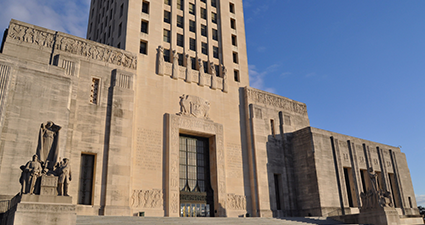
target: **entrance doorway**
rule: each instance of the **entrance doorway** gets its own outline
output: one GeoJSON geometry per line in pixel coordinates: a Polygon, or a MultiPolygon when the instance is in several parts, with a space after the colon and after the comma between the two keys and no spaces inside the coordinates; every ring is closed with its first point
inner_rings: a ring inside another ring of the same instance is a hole
{"type": "Polygon", "coordinates": [[[180,206],[180,217],[207,217],[214,216],[213,198],[213,191],[211,187],[209,155],[209,139],[191,136],[180,135],[179,154],[179,170],[180,206]]]}

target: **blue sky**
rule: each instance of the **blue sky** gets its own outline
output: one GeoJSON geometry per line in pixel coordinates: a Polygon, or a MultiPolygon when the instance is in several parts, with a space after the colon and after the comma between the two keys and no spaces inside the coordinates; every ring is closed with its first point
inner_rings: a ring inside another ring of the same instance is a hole
{"type": "MultiPolygon", "coordinates": [[[[290,98],[307,104],[311,126],[344,134],[400,147],[406,155],[419,205],[425,205],[425,184],[421,165],[425,158],[424,146],[421,142],[425,133],[425,88],[425,12],[425,1],[421,0],[398,1],[388,0],[244,0],[246,34],[251,86],[290,98]]],[[[85,37],[90,0],[67,1],[63,0],[0,0],[0,29],[6,28],[11,18],[79,36],[85,37]]]]}

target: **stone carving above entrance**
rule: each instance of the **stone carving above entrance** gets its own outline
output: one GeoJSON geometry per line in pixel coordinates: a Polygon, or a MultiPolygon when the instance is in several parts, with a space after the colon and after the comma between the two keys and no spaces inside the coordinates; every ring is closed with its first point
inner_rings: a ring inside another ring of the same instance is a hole
{"type": "Polygon", "coordinates": [[[196,118],[209,119],[209,113],[210,105],[209,101],[199,97],[198,96],[188,95],[183,94],[180,98],[180,111],[177,115],[191,116],[196,118]]]}
{"type": "MultiPolygon", "coordinates": [[[[374,172],[372,167],[369,167],[368,170],[369,177],[371,185],[371,187],[368,191],[364,192],[361,193],[362,205],[361,212],[364,212],[373,209],[392,207],[393,207],[393,205],[391,197],[391,193],[380,186],[378,181],[379,179],[379,175],[375,172],[374,172]]],[[[382,175],[384,174],[379,174],[382,175]]]]}

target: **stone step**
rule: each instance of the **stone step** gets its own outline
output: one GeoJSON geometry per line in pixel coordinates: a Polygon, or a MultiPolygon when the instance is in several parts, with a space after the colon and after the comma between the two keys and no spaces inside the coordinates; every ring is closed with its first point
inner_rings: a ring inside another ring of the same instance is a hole
{"type": "Polygon", "coordinates": [[[319,217],[297,217],[275,218],[198,218],[184,218],[154,217],[130,217],[108,216],[77,216],[77,225],[139,225],[172,224],[195,224],[210,225],[223,224],[236,225],[240,224],[249,225],[272,225],[276,224],[283,225],[331,225],[343,224],[343,223],[330,219],[319,217]]]}

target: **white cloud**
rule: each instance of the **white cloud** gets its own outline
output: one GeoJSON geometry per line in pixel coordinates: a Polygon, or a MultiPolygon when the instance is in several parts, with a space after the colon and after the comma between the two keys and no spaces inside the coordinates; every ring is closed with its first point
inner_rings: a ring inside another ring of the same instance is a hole
{"type": "Polygon", "coordinates": [[[420,205],[425,207],[425,195],[417,195],[416,198],[417,203],[418,207],[420,205]]]}
{"type": "Polygon", "coordinates": [[[264,80],[267,75],[268,74],[277,70],[281,65],[279,64],[273,64],[268,67],[263,71],[258,71],[258,70],[255,65],[249,65],[249,70],[250,86],[258,89],[263,90],[274,93],[277,91],[274,88],[270,87],[266,87],[264,83],[264,80]]]}
{"type": "Polygon", "coordinates": [[[75,0],[71,1],[63,0],[11,0],[0,0],[0,5],[2,9],[2,13],[0,15],[0,32],[7,28],[11,19],[14,19],[39,26],[54,30],[72,34],[84,38],[86,34],[89,10],[90,0],[75,0]]]}

